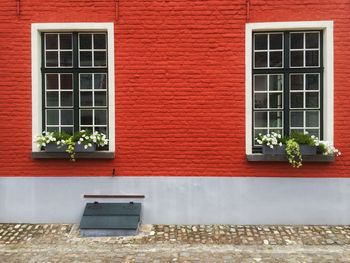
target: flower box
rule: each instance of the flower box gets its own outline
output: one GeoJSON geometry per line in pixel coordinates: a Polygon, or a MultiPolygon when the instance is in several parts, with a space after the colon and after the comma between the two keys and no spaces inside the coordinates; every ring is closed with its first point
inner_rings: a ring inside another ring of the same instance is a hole
{"type": "Polygon", "coordinates": [[[270,146],[263,145],[262,149],[262,153],[264,154],[273,155],[285,155],[285,145],[279,146],[275,146],[272,148],[268,147],[270,146]]]}
{"type": "Polygon", "coordinates": [[[76,143],[75,146],[75,152],[95,152],[96,150],[96,144],[92,144],[92,146],[85,149],[84,145],[82,144],[80,144],[76,143]]]}
{"type": "Polygon", "coordinates": [[[317,147],[316,146],[304,145],[299,145],[299,148],[302,155],[316,155],[317,151],[317,147]]]}
{"type": "Polygon", "coordinates": [[[45,151],[48,152],[56,153],[59,152],[66,152],[67,148],[67,145],[58,146],[56,143],[50,143],[45,146],[45,151]]]}

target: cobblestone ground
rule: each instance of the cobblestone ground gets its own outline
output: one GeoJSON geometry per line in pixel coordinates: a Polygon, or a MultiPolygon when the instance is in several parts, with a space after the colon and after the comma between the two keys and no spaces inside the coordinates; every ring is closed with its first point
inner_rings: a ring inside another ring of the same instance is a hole
{"type": "Polygon", "coordinates": [[[113,262],[318,262],[350,262],[350,226],[245,226],[223,225],[143,225],[140,234],[134,237],[105,237],[93,238],[79,237],[78,225],[61,225],[45,224],[41,225],[21,224],[0,224],[0,262],[113,262]]]}

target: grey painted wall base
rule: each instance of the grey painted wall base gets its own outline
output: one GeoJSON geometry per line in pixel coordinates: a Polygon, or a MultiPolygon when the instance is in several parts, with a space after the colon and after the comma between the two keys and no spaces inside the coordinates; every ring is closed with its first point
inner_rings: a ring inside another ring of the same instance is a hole
{"type": "Polygon", "coordinates": [[[100,202],[136,201],[143,203],[142,222],[146,224],[254,224],[350,224],[350,179],[282,178],[180,177],[79,177],[72,178],[62,177],[40,178],[36,177],[26,178],[9,178],[0,178],[0,222],[37,223],[79,223],[86,203],[96,200],[83,198],[83,194],[145,194],[145,199],[138,200],[116,199],[99,199],[100,202]]]}

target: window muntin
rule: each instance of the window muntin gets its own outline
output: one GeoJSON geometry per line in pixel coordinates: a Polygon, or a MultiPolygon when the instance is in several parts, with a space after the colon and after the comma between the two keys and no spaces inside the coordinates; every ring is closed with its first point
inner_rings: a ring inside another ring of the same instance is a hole
{"type": "Polygon", "coordinates": [[[271,33],[257,33],[253,35],[255,36],[253,45],[254,47],[254,60],[253,62],[254,68],[282,68],[284,63],[283,52],[283,46],[284,38],[283,33],[273,32],[271,33]]]}
{"type": "Polygon", "coordinates": [[[107,34],[99,32],[69,33],[42,33],[42,40],[43,44],[42,57],[44,67],[41,69],[43,78],[43,129],[47,131],[55,131],[66,132],[71,134],[82,129],[87,129],[102,132],[108,136],[108,76],[107,53],[107,34]],[[62,61],[60,53],[71,51],[71,65],[67,67],[67,63],[62,61]],[[81,66],[81,52],[91,52],[91,59],[83,66],[81,66]],[[47,56],[47,52],[56,52],[57,54],[54,60],[47,56]],[[89,40],[85,41],[84,38],[89,40]]]}
{"type": "Polygon", "coordinates": [[[253,33],[252,82],[253,86],[252,99],[253,103],[252,108],[253,119],[252,124],[253,150],[259,148],[255,139],[259,133],[266,134],[274,131],[283,134],[289,134],[293,131],[297,131],[308,132],[322,139],[322,90],[322,78],[323,74],[322,61],[322,46],[321,31],[315,31],[295,32],[288,31],[284,32],[263,32],[253,33]],[[283,53],[281,67],[271,67],[267,64],[270,58],[271,43],[271,35],[282,34],[282,48],[276,44],[274,47],[278,47],[283,53]],[[266,60],[257,65],[257,61],[256,54],[260,52],[266,52],[266,60]],[[270,84],[271,76],[278,77],[278,85],[275,90],[271,89],[270,84]],[[299,64],[295,63],[296,51],[301,52],[299,64]],[[295,64],[290,65],[293,58],[295,64]]]}

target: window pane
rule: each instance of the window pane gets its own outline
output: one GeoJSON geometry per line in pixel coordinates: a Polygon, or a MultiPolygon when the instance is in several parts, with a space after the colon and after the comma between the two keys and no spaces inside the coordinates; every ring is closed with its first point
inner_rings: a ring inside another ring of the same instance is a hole
{"type": "Polygon", "coordinates": [[[107,113],[106,115],[107,111],[105,110],[95,110],[95,125],[106,125],[107,123],[107,117],[106,119],[107,113]]]}
{"type": "Polygon", "coordinates": [[[270,93],[269,96],[270,96],[269,99],[269,108],[282,108],[282,102],[283,100],[282,93],[270,93]]]}
{"type": "Polygon", "coordinates": [[[303,126],[304,121],[303,120],[304,116],[302,111],[298,112],[291,112],[291,127],[303,127],[304,125],[303,126]]]}
{"type": "Polygon", "coordinates": [[[291,51],[291,66],[294,67],[299,67],[303,66],[303,51],[291,51]]]}
{"type": "Polygon", "coordinates": [[[267,108],[267,94],[265,93],[256,93],[255,96],[255,108],[267,108]]]}
{"type": "Polygon", "coordinates": [[[79,34],[79,44],[80,49],[92,49],[92,35],[90,34],[79,34]]]}
{"type": "Polygon", "coordinates": [[[60,75],[61,81],[61,87],[59,88],[66,90],[71,90],[73,89],[72,84],[72,79],[73,75],[71,74],[62,74],[60,75]]]}
{"type": "Polygon", "coordinates": [[[60,49],[72,49],[72,35],[70,34],[60,34],[60,49]]]}
{"type": "Polygon", "coordinates": [[[290,40],[291,44],[291,49],[302,49],[303,47],[303,33],[293,33],[291,35],[290,33],[291,42],[290,40]]]}
{"type": "Polygon", "coordinates": [[[254,123],[254,127],[267,127],[267,112],[255,112],[254,117],[255,115],[254,123]]]}
{"type": "Polygon", "coordinates": [[[318,66],[318,51],[306,51],[306,62],[305,60],[306,66],[318,66]]]}
{"type": "Polygon", "coordinates": [[[70,92],[61,92],[61,106],[73,106],[73,99],[72,92],[68,91],[70,92]]]}
{"type": "Polygon", "coordinates": [[[73,110],[61,110],[61,125],[73,125],[73,110]]]}
{"type": "Polygon", "coordinates": [[[59,106],[58,103],[58,92],[47,92],[47,106],[59,106]]]}
{"type": "Polygon", "coordinates": [[[46,54],[46,66],[51,67],[57,67],[58,65],[58,52],[56,51],[47,51],[46,54]]]}
{"type": "Polygon", "coordinates": [[[267,67],[267,52],[255,52],[255,65],[256,69],[258,67],[267,67]]]}
{"type": "Polygon", "coordinates": [[[306,127],[319,127],[319,112],[317,111],[306,111],[306,127]]]}
{"type": "Polygon", "coordinates": [[[319,79],[318,74],[306,74],[306,90],[318,90],[319,88],[319,79]]]}
{"type": "Polygon", "coordinates": [[[269,115],[269,127],[276,127],[278,128],[283,127],[283,116],[282,112],[270,112],[269,115]]]}
{"type": "Polygon", "coordinates": [[[269,49],[271,50],[272,49],[282,49],[282,34],[270,34],[270,45],[269,49]]]}
{"type": "Polygon", "coordinates": [[[61,132],[62,132],[72,135],[73,133],[73,128],[71,127],[61,127],[61,132]]]}
{"type": "Polygon", "coordinates": [[[294,75],[290,75],[291,81],[291,90],[303,90],[303,75],[301,74],[292,74],[294,75]]]}
{"type": "Polygon", "coordinates": [[[304,129],[290,129],[291,134],[293,132],[304,133],[304,129]]]}
{"type": "MultiPolygon", "coordinates": [[[[267,129],[255,129],[254,132],[254,139],[256,139],[259,135],[260,134],[264,135],[267,134],[267,129]]],[[[256,141],[257,140],[254,140],[254,144],[257,145],[258,145],[256,141]]]]}
{"type": "Polygon", "coordinates": [[[295,92],[291,93],[290,92],[291,100],[291,108],[303,108],[303,93],[298,93],[300,92],[294,93],[295,92]]]}
{"type": "Polygon", "coordinates": [[[46,74],[46,89],[53,89],[57,90],[58,88],[58,74],[46,74]]]}
{"type": "Polygon", "coordinates": [[[56,34],[45,34],[46,40],[46,47],[47,51],[49,49],[58,49],[58,35],[56,34]]]}
{"type": "Polygon", "coordinates": [[[94,34],[94,49],[105,49],[106,47],[106,35],[104,34],[94,34]]]}
{"type": "Polygon", "coordinates": [[[83,106],[92,106],[92,92],[80,92],[80,105],[83,106]]]}
{"type": "Polygon", "coordinates": [[[306,131],[310,134],[308,135],[313,135],[319,138],[320,137],[319,134],[319,129],[306,129],[306,131]]]}
{"type": "Polygon", "coordinates": [[[281,75],[270,75],[269,78],[270,78],[269,83],[269,90],[272,91],[281,91],[283,88],[283,76],[281,75]]]}
{"type": "Polygon", "coordinates": [[[318,108],[318,92],[307,92],[306,95],[306,108],[318,108]]]}
{"type": "Polygon", "coordinates": [[[318,48],[319,46],[319,33],[306,33],[306,48],[318,48]]]}
{"type": "Polygon", "coordinates": [[[47,132],[59,132],[59,127],[57,126],[55,127],[48,127],[46,128],[47,132]]]}
{"type": "Polygon", "coordinates": [[[92,74],[80,74],[80,89],[92,89],[92,74]]]}
{"type": "Polygon", "coordinates": [[[80,113],[80,124],[83,125],[91,125],[93,124],[92,120],[93,116],[92,118],[93,111],[91,110],[81,110],[80,113]]]}
{"type": "Polygon", "coordinates": [[[255,91],[266,91],[267,89],[267,75],[255,75],[255,91]]]}
{"type": "Polygon", "coordinates": [[[97,131],[106,135],[107,135],[107,128],[105,127],[95,127],[95,131],[97,131]]]}
{"type": "Polygon", "coordinates": [[[270,67],[282,67],[282,52],[270,52],[270,67]]]}
{"type": "Polygon", "coordinates": [[[106,74],[95,74],[94,77],[94,89],[106,89],[106,74]]]}
{"type": "Polygon", "coordinates": [[[92,66],[92,52],[82,51],[84,52],[80,52],[80,66],[92,66]]]}
{"type": "Polygon", "coordinates": [[[59,110],[48,110],[46,111],[47,113],[47,119],[46,117],[47,123],[45,124],[50,125],[59,125],[59,110]]]}
{"type": "Polygon", "coordinates": [[[60,66],[64,66],[68,67],[72,66],[72,52],[70,51],[61,51],[60,54],[60,66]]]}
{"type": "Polygon", "coordinates": [[[107,102],[106,104],[106,92],[95,92],[95,106],[106,106],[107,102]]]}
{"type": "Polygon", "coordinates": [[[106,52],[104,51],[95,51],[94,54],[94,66],[106,66],[106,52]]]}
{"type": "Polygon", "coordinates": [[[255,50],[267,50],[267,34],[256,34],[254,35],[255,39],[255,50]]]}

